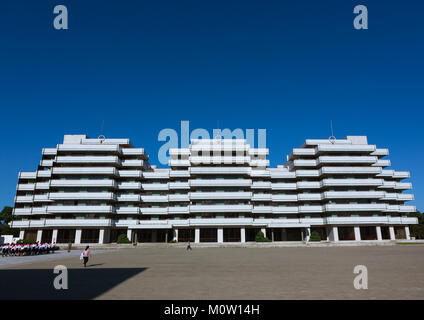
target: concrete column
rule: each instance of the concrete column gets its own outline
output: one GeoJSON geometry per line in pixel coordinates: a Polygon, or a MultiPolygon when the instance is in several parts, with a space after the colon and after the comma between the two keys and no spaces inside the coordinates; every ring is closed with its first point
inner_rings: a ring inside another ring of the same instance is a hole
{"type": "Polygon", "coordinates": [[[274,231],[272,228],[271,233],[271,241],[274,242],[274,231]]]}
{"type": "Polygon", "coordinates": [[[338,242],[339,240],[338,229],[339,228],[335,226],[334,228],[333,226],[334,237],[334,241],[338,242]]]}
{"type": "Polygon", "coordinates": [[[173,240],[177,242],[178,242],[178,229],[174,229],[173,232],[173,240]]]}
{"type": "Polygon", "coordinates": [[[24,230],[20,230],[19,237],[19,239],[24,239],[25,231],[24,230]]]}
{"type": "Polygon", "coordinates": [[[104,242],[104,237],[105,231],[104,229],[100,229],[99,232],[99,239],[98,243],[101,244],[105,243],[104,242]]]}
{"type": "Polygon", "coordinates": [[[381,226],[380,228],[380,226],[376,226],[377,241],[378,240],[382,240],[381,226]]]}
{"type": "Polygon", "coordinates": [[[245,232],[245,228],[241,228],[240,230],[241,234],[241,241],[242,243],[246,242],[245,232]]]}
{"type": "Polygon", "coordinates": [[[197,228],[195,230],[195,243],[199,243],[200,241],[200,230],[201,229],[197,228]]]}
{"type": "Polygon", "coordinates": [[[127,229],[127,237],[132,243],[132,229],[127,229]]]}
{"type": "Polygon", "coordinates": [[[359,241],[361,240],[360,227],[358,226],[356,226],[354,227],[355,241],[359,241]]]}
{"type": "Polygon", "coordinates": [[[333,235],[334,233],[333,227],[328,227],[326,228],[327,236],[327,241],[333,241],[334,237],[333,235]]]}
{"type": "Polygon", "coordinates": [[[56,229],[54,229],[52,233],[52,242],[56,243],[57,241],[58,230],[56,229]]]}
{"type": "Polygon", "coordinates": [[[409,240],[411,239],[410,236],[409,226],[405,226],[405,231],[406,239],[409,240]]]}
{"type": "Polygon", "coordinates": [[[390,240],[395,240],[395,235],[394,228],[393,226],[389,226],[390,240]]]}
{"type": "Polygon", "coordinates": [[[309,227],[305,228],[305,237],[306,235],[305,240],[308,242],[310,239],[311,233],[311,229],[312,228],[309,227]]]}
{"type": "Polygon", "coordinates": [[[78,244],[82,243],[81,242],[81,238],[82,230],[80,229],[76,229],[75,236],[75,242],[73,243],[78,244]]]}
{"type": "Polygon", "coordinates": [[[330,241],[338,242],[339,241],[338,232],[338,227],[334,226],[332,227],[330,227],[329,237],[330,241]]]}
{"type": "Polygon", "coordinates": [[[331,228],[327,227],[326,229],[326,233],[327,237],[326,236],[326,241],[331,241],[330,234],[331,236],[331,228]]]}
{"type": "Polygon", "coordinates": [[[261,230],[265,237],[267,236],[266,232],[266,228],[261,228],[261,230]]]}
{"type": "Polygon", "coordinates": [[[42,234],[43,230],[41,229],[40,228],[37,232],[37,236],[36,240],[37,242],[41,242],[42,238],[42,234]]]}
{"type": "Polygon", "coordinates": [[[217,231],[217,242],[219,243],[223,243],[223,230],[222,228],[218,228],[217,231]]]}

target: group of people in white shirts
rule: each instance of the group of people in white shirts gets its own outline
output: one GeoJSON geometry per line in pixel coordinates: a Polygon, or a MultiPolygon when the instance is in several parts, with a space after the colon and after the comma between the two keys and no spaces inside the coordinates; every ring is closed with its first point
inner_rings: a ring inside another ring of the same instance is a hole
{"type": "Polygon", "coordinates": [[[56,243],[45,243],[35,242],[37,243],[28,244],[30,243],[24,244],[13,243],[9,244],[2,244],[1,249],[2,257],[9,256],[19,256],[36,255],[53,253],[56,249],[56,243]]]}

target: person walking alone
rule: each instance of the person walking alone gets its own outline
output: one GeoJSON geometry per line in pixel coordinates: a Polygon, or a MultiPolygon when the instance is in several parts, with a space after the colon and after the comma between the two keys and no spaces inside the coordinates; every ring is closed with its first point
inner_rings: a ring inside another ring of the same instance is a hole
{"type": "Polygon", "coordinates": [[[190,239],[188,242],[187,249],[185,250],[189,251],[187,250],[192,250],[190,243],[190,239]]]}
{"type": "Polygon", "coordinates": [[[83,259],[84,267],[86,267],[87,261],[88,263],[90,253],[89,246],[87,246],[83,252],[82,257],[83,255],[83,259]]]}

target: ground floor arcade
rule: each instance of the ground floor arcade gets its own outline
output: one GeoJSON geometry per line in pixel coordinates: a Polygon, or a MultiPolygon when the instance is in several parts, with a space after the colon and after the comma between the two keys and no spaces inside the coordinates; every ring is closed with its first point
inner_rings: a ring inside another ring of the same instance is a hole
{"type": "Polygon", "coordinates": [[[321,226],[301,227],[279,228],[235,227],[201,227],[158,229],[131,229],[123,228],[93,229],[89,228],[75,229],[70,228],[54,229],[33,229],[21,230],[20,234],[20,238],[24,238],[32,241],[81,244],[82,243],[115,243],[121,234],[126,234],[128,238],[132,242],[145,243],[188,242],[199,243],[254,242],[259,231],[262,231],[265,236],[273,242],[296,241],[308,241],[312,232],[318,232],[322,241],[352,241],[375,240],[393,240],[410,239],[409,226],[345,226],[321,226]]]}

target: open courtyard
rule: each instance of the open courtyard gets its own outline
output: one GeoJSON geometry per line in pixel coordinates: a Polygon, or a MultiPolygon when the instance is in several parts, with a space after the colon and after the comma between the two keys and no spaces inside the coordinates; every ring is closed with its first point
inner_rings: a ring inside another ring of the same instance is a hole
{"type": "Polygon", "coordinates": [[[0,299],[218,299],[424,299],[424,245],[395,245],[390,246],[328,247],[235,248],[202,248],[194,247],[192,251],[187,251],[182,247],[142,246],[109,250],[94,251],[87,268],[83,268],[77,251],[56,253],[47,257],[4,257],[2,261],[15,258],[17,264],[0,264],[1,288],[0,299]],[[355,265],[365,265],[368,270],[368,290],[356,290],[353,285],[353,281],[356,276],[353,272],[355,265]],[[52,273],[56,265],[65,265],[68,270],[68,290],[54,290],[53,282],[57,274],[52,273]]]}

